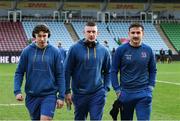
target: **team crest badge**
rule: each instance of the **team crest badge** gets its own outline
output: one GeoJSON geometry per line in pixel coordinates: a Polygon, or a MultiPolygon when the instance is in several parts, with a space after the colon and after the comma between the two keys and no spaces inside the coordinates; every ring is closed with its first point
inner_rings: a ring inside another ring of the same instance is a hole
{"type": "Polygon", "coordinates": [[[141,55],[142,58],[146,58],[147,56],[146,52],[142,52],[141,55]]]}

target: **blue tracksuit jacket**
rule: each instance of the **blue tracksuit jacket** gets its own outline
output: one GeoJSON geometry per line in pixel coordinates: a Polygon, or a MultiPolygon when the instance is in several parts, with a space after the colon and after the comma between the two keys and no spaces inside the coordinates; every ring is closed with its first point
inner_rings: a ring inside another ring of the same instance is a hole
{"type": "Polygon", "coordinates": [[[68,55],[65,61],[65,71],[66,89],[66,93],[70,93],[70,81],[72,76],[72,87],[71,85],[74,94],[88,94],[93,93],[97,91],[102,88],[104,88],[106,91],[109,90],[110,82],[110,77],[111,59],[110,54],[107,49],[103,46],[98,43],[100,42],[97,42],[95,47],[93,48],[89,48],[85,45],[84,40],[85,39],[82,39],[70,48],[68,55]]]}
{"type": "Polygon", "coordinates": [[[152,49],[148,46],[144,44],[143,44],[139,47],[133,47],[128,43],[126,43],[117,48],[117,49],[114,56],[112,66],[112,73],[111,77],[112,81],[112,85],[115,91],[118,92],[121,90],[134,91],[136,91],[144,89],[150,86],[154,87],[155,86],[156,68],[156,64],[154,55],[152,49]],[[118,78],[118,71],[120,71],[120,83],[119,85],[118,78]]]}
{"type": "Polygon", "coordinates": [[[42,49],[38,48],[35,44],[36,43],[31,43],[33,44],[28,45],[23,51],[21,55],[20,60],[15,73],[14,80],[14,94],[16,95],[20,93],[21,93],[21,86],[23,81],[23,77],[25,73],[26,74],[26,78],[25,89],[26,94],[32,96],[44,96],[52,94],[57,94],[55,93],[59,92],[58,98],[63,100],[64,98],[65,90],[65,86],[64,73],[61,54],[60,54],[58,49],[48,44],[46,48],[42,49]]]}

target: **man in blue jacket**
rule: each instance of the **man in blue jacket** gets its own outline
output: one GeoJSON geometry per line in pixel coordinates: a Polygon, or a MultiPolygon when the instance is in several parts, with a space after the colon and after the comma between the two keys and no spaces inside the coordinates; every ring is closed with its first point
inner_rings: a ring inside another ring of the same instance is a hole
{"type": "Polygon", "coordinates": [[[72,101],[73,102],[75,109],[75,120],[86,120],[88,113],[90,114],[90,120],[101,120],[102,118],[104,105],[105,105],[106,96],[106,92],[109,91],[110,79],[110,73],[111,63],[110,54],[106,48],[97,41],[98,30],[96,24],[93,22],[87,22],[84,28],[84,32],[85,38],[79,41],[69,49],[68,55],[65,61],[65,69],[66,91],[66,95],[65,97],[67,105],[71,105],[72,101]],[[71,88],[72,89],[73,95],[71,95],[71,88]]]}
{"type": "Polygon", "coordinates": [[[112,66],[112,85],[119,99],[120,108],[121,112],[121,120],[133,120],[133,117],[134,109],[136,110],[136,114],[137,120],[150,120],[150,116],[152,103],[152,92],[155,85],[156,73],[156,66],[155,57],[151,48],[148,46],[142,43],[142,38],[144,34],[144,27],[137,23],[135,23],[130,25],[128,34],[130,39],[130,42],[122,45],[119,47],[117,49],[114,56],[112,66]],[[119,85],[118,78],[118,73],[120,70],[120,83],[119,85]]]}
{"type": "Polygon", "coordinates": [[[58,47],[63,59],[63,62],[65,60],[66,56],[66,51],[62,46],[61,41],[58,42],[58,47]]]}
{"type": "Polygon", "coordinates": [[[40,24],[35,27],[32,33],[33,39],[34,37],[36,41],[24,48],[21,54],[20,60],[15,73],[14,80],[14,93],[18,101],[23,101],[23,96],[21,90],[24,74],[26,75],[25,81],[26,80],[25,86],[26,98],[25,103],[30,115],[31,119],[34,120],[52,120],[54,113],[56,105],[57,103],[57,108],[62,108],[62,107],[64,103],[65,87],[65,83],[63,69],[62,59],[61,54],[60,54],[58,49],[47,43],[47,40],[50,36],[50,32],[49,28],[45,25],[44,24],[40,24]],[[57,94],[58,91],[58,96],[57,94]]]}

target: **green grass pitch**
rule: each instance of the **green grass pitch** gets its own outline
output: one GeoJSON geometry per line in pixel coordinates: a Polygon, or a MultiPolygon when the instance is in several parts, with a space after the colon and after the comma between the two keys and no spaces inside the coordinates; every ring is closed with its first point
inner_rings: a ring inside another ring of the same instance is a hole
{"type": "MultiPolygon", "coordinates": [[[[157,66],[158,70],[157,73],[157,77],[158,83],[157,81],[156,86],[153,93],[153,107],[151,116],[151,120],[180,120],[180,62],[174,62],[170,64],[162,64],[158,63],[157,66]]],[[[14,96],[13,93],[13,78],[16,66],[16,64],[0,64],[0,120],[29,120],[30,118],[26,109],[24,105],[24,101],[20,103],[16,101],[14,96]],[[19,105],[11,105],[13,104],[21,104],[19,105]]],[[[55,113],[54,120],[73,120],[74,115],[73,108],[71,111],[67,111],[66,107],[65,105],[63,109],[57,109],[55,113]]],[[[112,120],[109,114],[113,102],[116,98],[116,97],[114,92],[112,88],[111,91],[108,93],[107,100],[104,110],[103,120],[112,120]]]]}

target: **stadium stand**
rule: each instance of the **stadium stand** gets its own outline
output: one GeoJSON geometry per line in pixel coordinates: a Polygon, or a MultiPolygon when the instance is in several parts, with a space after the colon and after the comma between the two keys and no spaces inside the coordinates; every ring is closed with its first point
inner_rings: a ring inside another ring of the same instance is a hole
{"type": "MultiPolygon", "coordinates": [[[[64,23],[62,22],[45,22],[50,29],[52,34],[51,33],[51,37],[48,39],[51,44],[57,47],[58,45],[58,41],[61,41],[63,48],[65,48],[67,51],[69,48],[73,43],[73,41],[65,26],[64,27],[64,23]]],[[[25,32],[28,38],[28,39],[32,39],[32,31],[35,25],[36,25],[40,22],[23,22],[23,27],[24,25],[25,32]]]]}
{"type": "MultiPolygon", "coordinates": [[[[112,49],[113,48],[117,48],[118,46],[118,44],[116,43],[111,35],[112,34],[108,31],[106,23],[102,23],[98,22],[97,24],[99,32],[99,34],[98,38],[97,38],[99,42],[103,45],[105,40],[108,41],[108,44],[110,48],[111,51],[112,49]]],[[[80,38],[84,38],[83,31],[85,23],[86,22],[72,22],[72,24],[74,28],[74,29],[79,37],[80,38]]]]}
{"type": "MultiPolygon", "coordinates": [[[[117,48],[118,44],[114,41],[115,39],[128,38],[128,28],[131,23],[132,22],[112,22],[107,24],[102,22],[101,24],[100,22],[97,24],[100,32],[98,39],[102,45],[104,40],[108,40],[111,51],[113,47],[114,48],[117,48]]],[[[153,50],[158,52],[162,47],[164,50],[168,50],[169,49],[162,39],[158,32],[152,23],[143,23],[144,27],[145,27],[145,31],[144,42],[145,43],[152,47],[153,50]],[[152,34],[149,34],[150,33],[152,34]]],[[[85,23],[83,22],[73,22],[72,24],[75,30],[79,37],[79,38],[83,38],[84,36],[82,30],[83,32],[83,27],[85,23]]]]}
{"type": "Polygon", "coordinates": [[[165,34],[168,38],[172,44],[176,49],[178,52],[180,49],[180,34],[178,34],[180,31],[180,24],[174,23],[163,23],[160,25],[163,30],[165,34]]]}
{"type": "MultiPolygon", "coordinates": [[[[128,0],[130,1],[122,0],[109,0],[111,1],[103,0],[89,0],[85,1],[81,0],[50,0],[28,0],[24,1],[14,0],[16,1],[11,0],[7,1],[0,1],[0,53],[9,52],[19,52],[15,55],[19,55],[23,48],[28,45],[28,40],[32,40],[32,30],[37,23],[41,22],[46,23],[49,27],[51,29],[52,35],[49,39],[49,42],[53,45],[57,47],[58,45],[58,41],[62,41],[62,45],[67,51],[74,42],[80,38],[84,38],[83,31],[85,22],[90,21],[96,21],[100,33],[98,37],[99,42],[104,45],[104,41],[108,41],[108,44],[110,49],[119,47],[119,40],[128,39],[128,27],[131,22],[142,22],[145,28],[145,35],[143,39],[144,43],[150,45],[155,52],[155,53],[159,54],[159,50],[162,48],[167,51],[168,49],[172,50],[174,55],[180,53],[180,38],[178,34],[180,30],[178,28],[180,22],[179,5],[180,1],[178,0],[128,0]],[[69,13],[73,14],[71,18],[69,18],[69,13]],[[163,22],[170,23],[168,24],[160,24],[163,22]],[[113,13],[116,13],[116,17],[113,17],[113,13]],[[69,30],[68,26],[74,29],[69,30]],[[76,40],[72,34],[76,36],[77,38],[76,40]],[[166,3],[168,4],[161,4],[166,3]]],[[[8,53],[4,55],[10,55],[8,53]]]]}
{"type": "Polygon", "coordinates": [[[25,33],[22,25],[21,22],[0,22],[0,51],[3,52],[18,52],[22,50],[27,44],[27,37],[25,33]]]}
{"type": "MultiPolygon", "coordinates": [[[[152,49],[155,51],[153,52],[158,51],[162,48],[165,50],[168,50],[168,48],[166,44],[164,42],[156,29],[152,23],[142,23],[145,29],[145,34],[143,40],[143,42],[147,44],[152,47],[152,49]]],[[[128,38],[128,28],[131,23],[132,22],[121,22],[123,23],[116,22],[112,22],[114,23],[109,23],[109,26],[108,24],[110,31],[111,31],[114,38],[120,38],[118,39],[124,38],[128,38]]]]}

